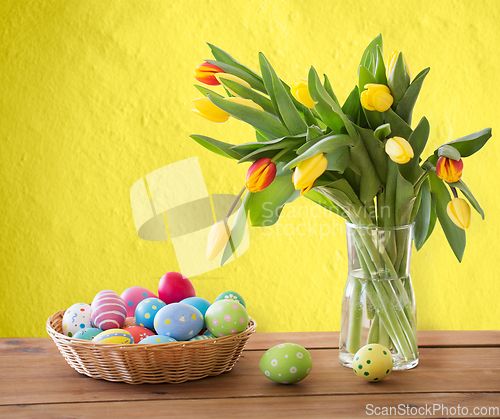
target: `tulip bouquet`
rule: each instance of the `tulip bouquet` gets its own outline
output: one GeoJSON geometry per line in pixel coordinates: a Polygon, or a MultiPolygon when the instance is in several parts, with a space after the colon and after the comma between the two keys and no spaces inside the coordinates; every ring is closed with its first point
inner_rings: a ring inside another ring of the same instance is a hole
{"type": "MultiPolygon", "coordinates": [[[[193,139],[208,150],[241,163],[251,162],[240,197],[246,193],[232,226],[228,225],[227,218],[215,224],[210,234],[206,257],[211,260],[222,252],[221,264],[225,263],[242,241],[248,215],[253,226],[269,226],[276,223],[284,206],[302,195],[343,218],[352,225],[379,229],[413,225],[415,246],[418,251],[431,235],[438,220],[455,255],[461,261],[465,247],[465,229],[469,226],[471,214],[470,205],[484,218],[482,209],[462,179],[463,158],[471,156],[483,147],[491,135],[491,129],[486,129],[441,145],[425,160],[421,156],[428,139],[430,127],[425,117],[412,129],[412,112],[429,68],[423,70],[412,79],[409,65],[401,52],[393,51],[384,63],[382,41],[380,34],[365,48],[358,70],[358,82],[341,106],[327,75],[322,80],[312,66],[307,77],[290,86],[280,79],[264,55],[260,54],[260,74],[242,65],[221,49],[209,44],[215,60],[209,60],[196,68],[196,79],[206,85],[222,85],[222,95],[200,85],[196,86],[204,97],[193,100],[193,112],[211,122],[222,123],[233,117],[255,127],[256,141],[237,145],[222,142],[203,135],[191,135],[193,139]]],[[[385,336],[385,343],[405,361],[417,357],[416,318],[411,313],[412,295],[404,279],[410,274],[406,261],[412,245],[396,232],[381,246],[368,231],[354,234],[354,245],[360,260],[362,275],[351,284],[353,292],[364,293],[373,329],[369,334],[372,340],[385,336]],[[376,280],[390,278],[391,282],[380,286],[376,280]]],[[[360,348],[361,320],[352,306],[345,346],[352,355],[360,348]]]]}

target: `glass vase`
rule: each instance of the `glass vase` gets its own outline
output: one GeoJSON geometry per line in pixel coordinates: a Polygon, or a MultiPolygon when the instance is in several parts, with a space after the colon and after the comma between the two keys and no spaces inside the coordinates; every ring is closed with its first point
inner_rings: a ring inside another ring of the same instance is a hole
{"type": "Polygon", "coordinates": [[[415,300],[410,275],[410,267],[413,233],[413,225],[384,228],[369,226],[358,226],[346,222],[346,229],[348,253],[348,276],[343,296],[339,350],[339,358],[342,365],[352,368],[353,357],[360,348],[367,344],[378,343],[388,348],[393,356],[395,370],[413,369],[418,363],[417,325],[415,300]]]}

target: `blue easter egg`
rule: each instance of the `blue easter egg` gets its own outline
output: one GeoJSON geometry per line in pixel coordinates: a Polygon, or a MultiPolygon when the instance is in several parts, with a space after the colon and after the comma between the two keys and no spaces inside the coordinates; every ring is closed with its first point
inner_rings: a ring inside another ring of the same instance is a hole
{"type": "Polygon", "coordinates": [[[132,335],[128,331],[121,329],[109,329],[102,332],[95,337],[93,341],[101,343],[108,343],[129,344],[134,344],[134,339],[132,335]]]}
{"type": "Polygon", "coordinates": [[[160,309],[156,315],[154,322],[155,331],[160,335],[170,336],[179,341],[185,341],[195,336],[201,331],[204,326],[204,317],[198,309],[190,305],[181,303],[172,303],[160,309]]]}
{"type": "Polygon", "coordinates": [[[138,343],[141,344],[154,344],[165,343],[176,342],[176,340],[170,337],[161,335],[152,335],[145,338],[138,343]]]}
{"type": "Polygon", "coordinates": [[[73,338],[87,340],[93,340],[95,336],[96,336],[102,332],[103,332],[103,330],[96,328],[86,328],[74,334],[73,338]]]}
{"type": "Polygon", "coordinates": [[[211,303],[205,299],[200,297],[189,297],[179,302],[182,303],[187,304],[192,306],[198,309],[204,317],[208,308],[210,307],[211,303]]]}
{"type": "Polygon", "coordinates": [[[137,325],[147,328],[154,331],[154,320],[155,316],[160,309],[167,305],[161,300],[157,298],[146,298],[138,303],[135,312],[135,316],[137,325]]]}

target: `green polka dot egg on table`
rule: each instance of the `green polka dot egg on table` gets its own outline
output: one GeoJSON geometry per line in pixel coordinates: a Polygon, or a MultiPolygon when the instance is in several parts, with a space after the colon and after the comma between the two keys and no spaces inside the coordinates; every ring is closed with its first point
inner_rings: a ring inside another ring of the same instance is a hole
{"type": "Polygon", "coordinates": [[[260,361],[260,368],[262,373],[269,379],[278,383],[285,384],[293,384],[301,381],[308,376],[312,368],[312,358],[309,352],[303,347],[297,344],[291,343],[282,343],[271,348],[263,355],[260,361]]]}
{"type": "Polygon", "coordinates": [[[361,348],[353,357],[353,371],[361,379],[372,382],[377,382],[382,380],[388,376],[392,370],[393,366],[393,360],[391,352],[385,346],[378,344],[368,344],[361,348]]]}

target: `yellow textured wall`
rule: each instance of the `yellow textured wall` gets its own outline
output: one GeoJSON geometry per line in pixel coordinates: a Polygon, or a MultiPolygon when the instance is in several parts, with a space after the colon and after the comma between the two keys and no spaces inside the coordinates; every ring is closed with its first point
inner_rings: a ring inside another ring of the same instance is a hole
{"type": "MultiPolygon", "coordinates": [[[[173,162],[197,155],[210,193],[238,193],[248,165],[240,165],[204,150],[187,136],[196,132],[235,144],[254,140],[251,128],[233,119],[222,125],[214,125],[190,113],[190,100],[199,95],[193,85],[194,67],[210,56],[206,41],[221,47],[240,61],[258,71],[258,51],[263,51],[282,79],[291,83],[306,75],[310,65],[329,75],[338,97],[343,101],[356,82],[357,64],[365,46],[376,34],[383,33],[386,54],[395,48],[404,50],[414,74],[430,65],[413,121],[425,114],[431,123],[431,138],[425,156],[443,142],[491,126],[494,137],[482,152],[465,161],[464,179],[486,211],[485,222],[474,212],[463,264],[457,263],[439,227],[423,250],[413,255],[412,272],[417,301],[419,329],[498,329],[500,324],[498,262],[500,229],[497,215],[500,203],[498,165],[500,157],[499,137],[500,57],[500,1],[348,1],[253,1],[249,0],[147,1],[0,1],[0,336],[46,336],[44,326],[47,316],[76,302],[88,302],[104,287],[120,292],[131,285],[142,285],[155,291],[158,279],[164,272],[178,268],[172,244],[140,241],[134,227],[129,198],[130,186],[145,174],[173,162]]],[[[229,288],[241,292],[261,332],[339,330],[341,297],[347,270],[345,236],[340,220],[318,210],[303,198],[284,211],[282,220],[273,230],[251,229],[251,248],[236,262],[192,279],[199,295],[211,299],[229,288]],[[284,234],[300,224],[312,223],[317,232],[304,236],[284,234]],[[319,227],[330,228],[334,222],[341,226],[333,233],[320,235],[319,227]]]]}

